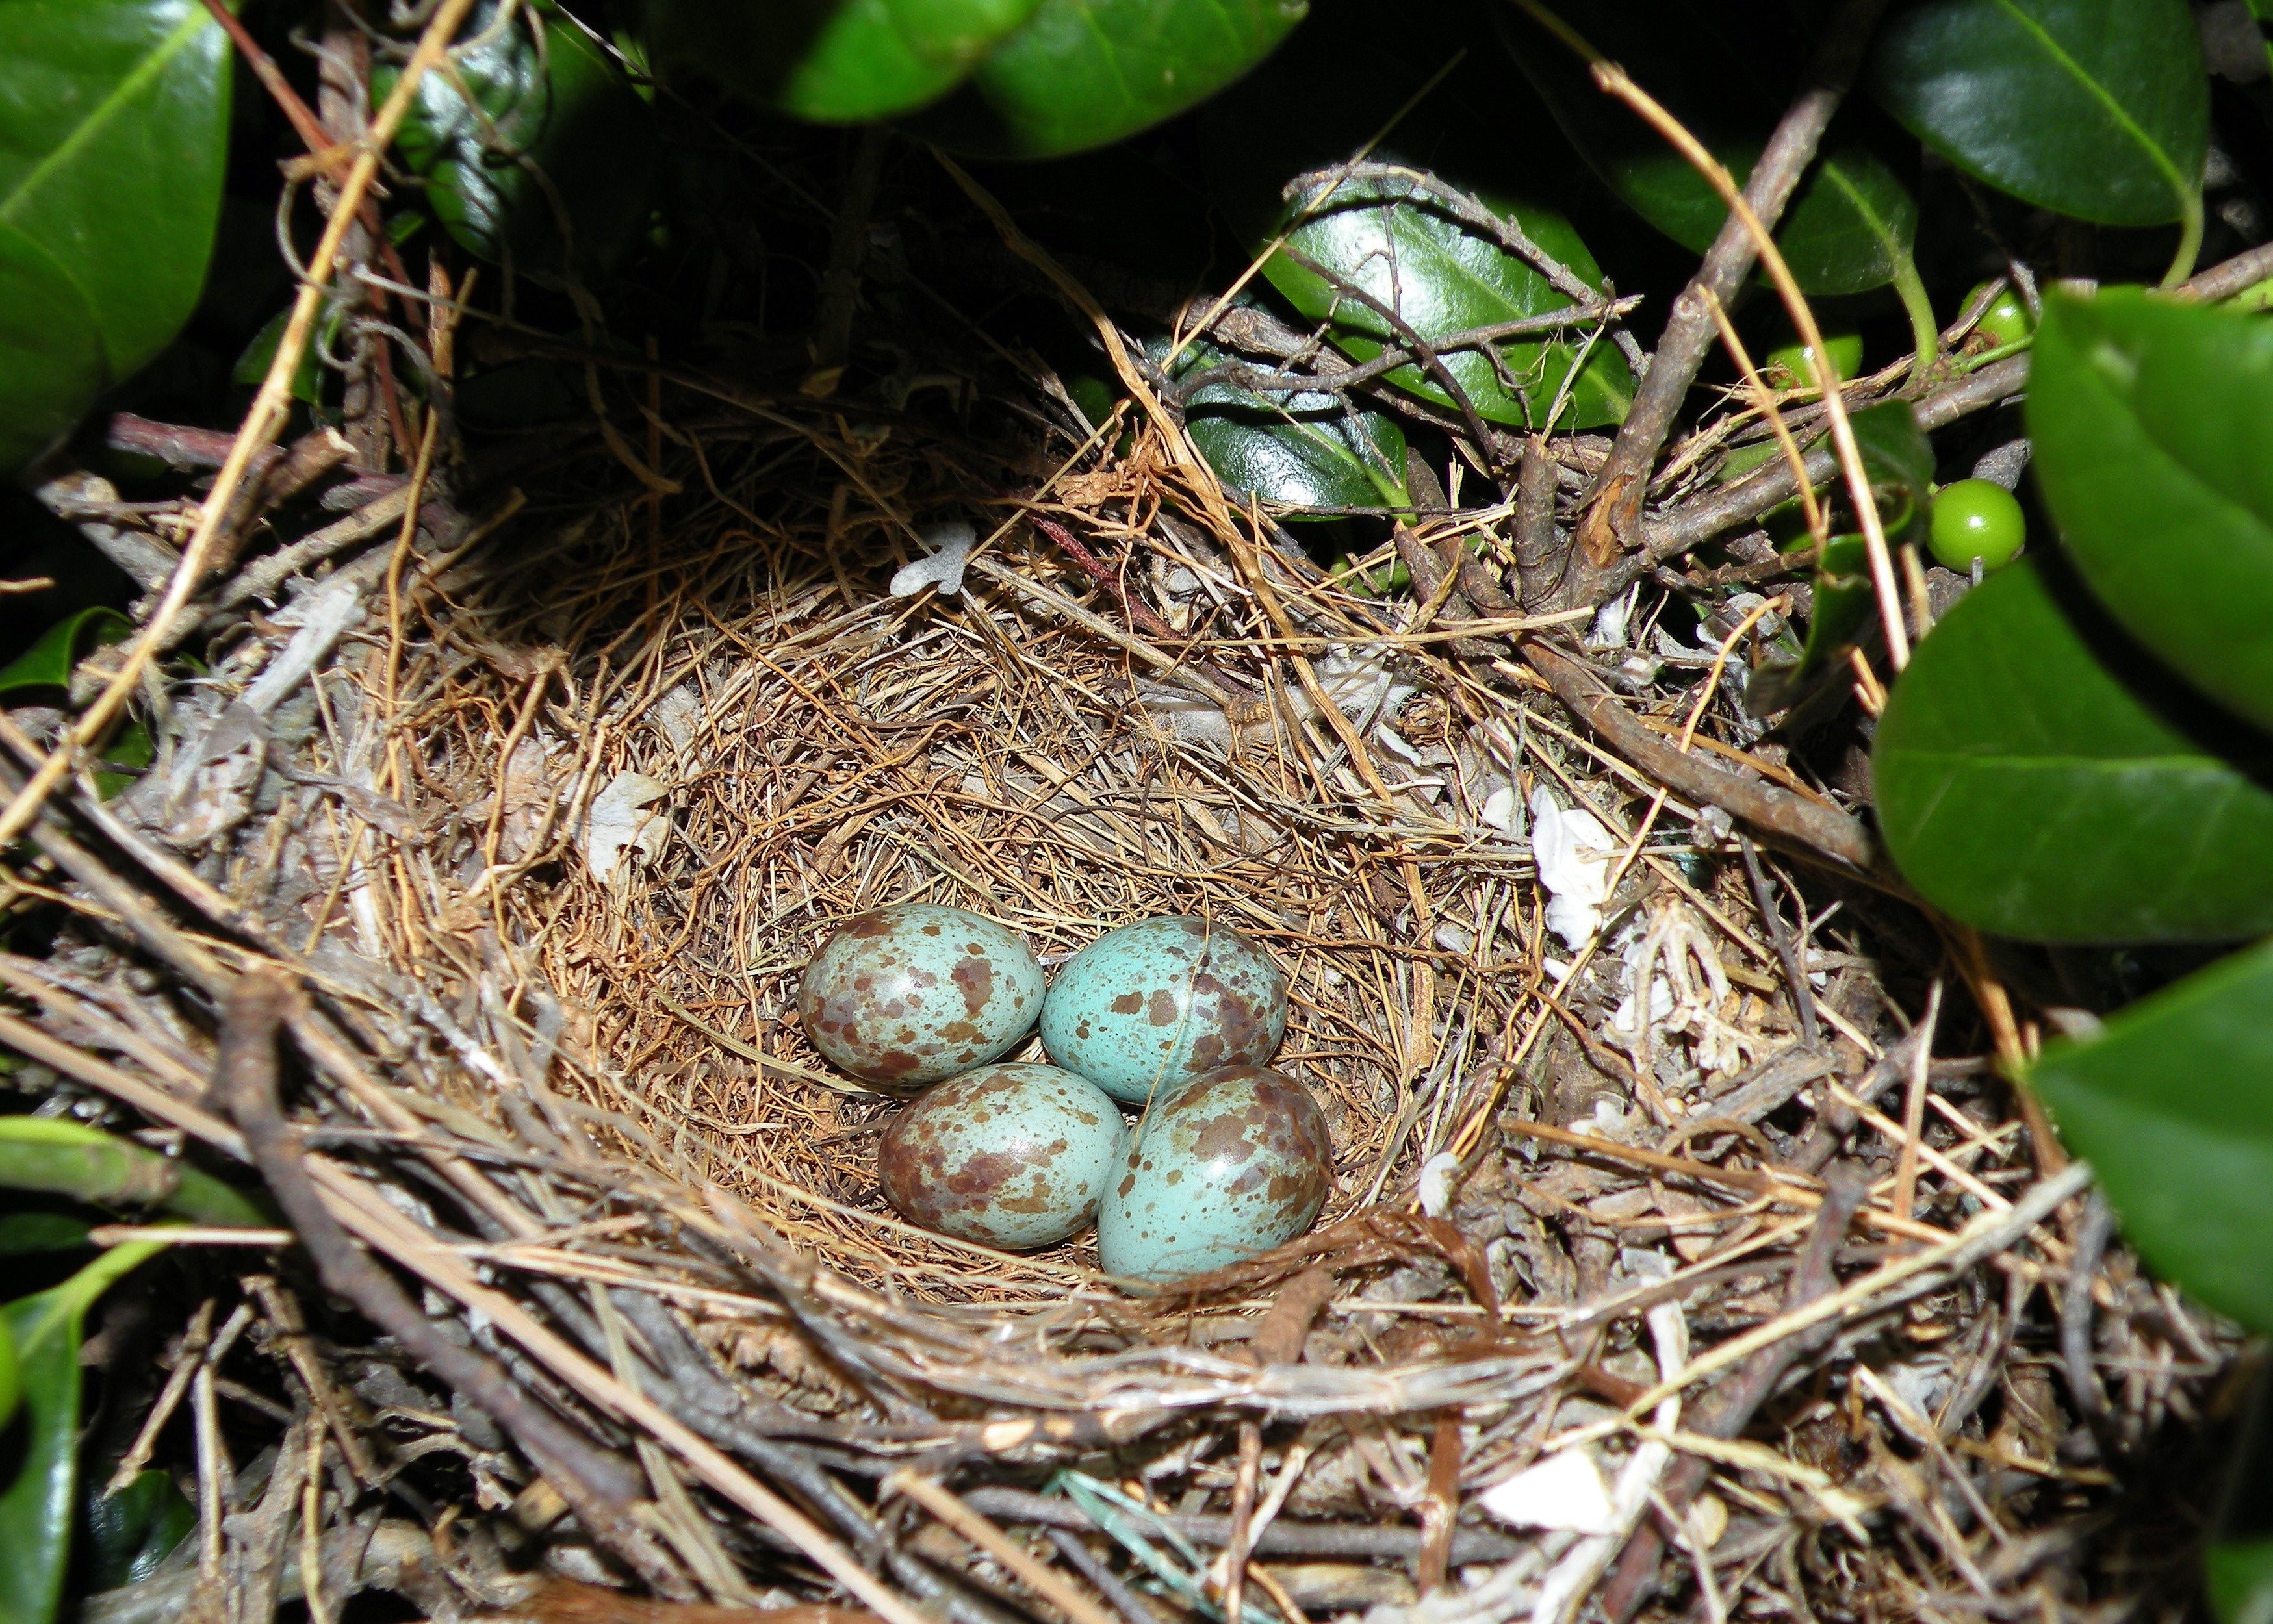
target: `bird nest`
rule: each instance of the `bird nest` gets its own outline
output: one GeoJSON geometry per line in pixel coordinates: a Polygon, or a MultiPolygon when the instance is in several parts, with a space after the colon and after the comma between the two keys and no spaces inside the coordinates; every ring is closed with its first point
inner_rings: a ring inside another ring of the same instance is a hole
{"type": "MultiPolygon", "coordinates": [[[[528,1567],[732,1605],[849,1600],[891,1620],[1149,1621],[1160,1604],[1289,1618],[1378,1608],[1420,1624],[1567,1618],[1606,1578],[1614,1617],[1685,1562],[1700,1597],[1841,1598],[1957,1583],[1995,1608],[2106,1591],[2089,1575],[2043,1582],[2052,1539],[2115,1492],[2105,1465],[2077,1462],[2076,1415],[2109,1455],[2217,1404],[2232,1341],[2139,1279],[2000,1081],[1900,1019],[1868,943],[1819,934],[1758,855],[1580,734],[1501,638],[1517,620],[1448,627],[1449,586],[1389,604],[1321,573],[1279,527],[1229,499],[1167,424],[1134,419],[1120,451],[1067,414],[1044,437],[884,406],[794,400],[656,425],[648,456],[559,463],[478,522],[444,508],[323,575],[274,617],[217,615],[226,654],[167,716],[161,763],[123,804],[59,800],[32,828],[44,892],[68,912],[52,958],[0,958],[0,1038],[81,1088],[88,1112],[154,1123],[199,1155],[256,1162],[329,1286],[393,1340],[311,1345],[289,1270],[263,1262],[257,1313],[309,1400],[292,1424],[305,1461],[337,1450],[315,1583],[394,1584],[429,1613],[528,1603],[528,1567]],[[799,970],[837,922],[909,899],[955,904],[1009,924],[1050,962],[1136,918],[1197,913],[1264,943],[1292,977],[1292,1017],[1276,1065],[1314,1089],[1334,1134],[1334,1194],[1312,1233],[1219,1273],[1152,1290],[1101,1276],[1087,1239],[1016,1256],[915,1229],[878,1196],[874,1145],[897,1104],[830,1071],[795,1022],[799,970]],[[355,1523],[353,1486],[411,1482],[463,1502],[477,1538],[355,1523]],[[2034,1297],[2101,1293],[2114,1399],[2034,1297]],[[1958,1501],[1954,1450],[1991,1461],[1995,1508],[1958,1501]],[[2062,1420],[2052,1371],[2098,1396],[2062,1420]]],[[[1649,725],[1774,779],[1784,768],[1703,729],[1722,667],[1696,661],[1686,687],[1642,695],[1649,725]]],[[[1424,530],[1414,558],[1501,545],[1489,510],[1424,530]]],[[[302,1493],[289,1439],[266,1492],[302,1493]]],[[[1594,452],[1562,446],[1573,489],[1594,452]]]]}

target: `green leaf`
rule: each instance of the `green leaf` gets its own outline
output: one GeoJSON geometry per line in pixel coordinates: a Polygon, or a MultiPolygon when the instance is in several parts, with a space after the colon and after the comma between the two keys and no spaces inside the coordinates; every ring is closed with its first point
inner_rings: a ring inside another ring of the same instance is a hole
{"type": "Polygon", "coordinates": [[[1879,519],[1890,546],[1898,546],[1920,535],[1928,524],[1935,455],[1909,402],[1892,400],[1850,414],[1850,424],[1870,480],[1879,519]]]}
{"type": "MultiPolygon", "coordinates": [[[[410,170],[427,180],[430,205],[445,230],[468,251],[497,263],[510,257],[518,271],[596,273],[611,266],[631,247],[647,224],[657,159],[652,113],[614,60],[582,30],[549,6],[497,29],[477,16],[480,42],[454,54],[450,66],[425,76],[396,144],[410,170]]],[[[373,72],[374,95],[387,94],[397,75],[391,68],[373,72]]]]}
{"type": "Polygon", "coordinates": [[[11,1624],[52,1624],[57,1613],[78,1500],[78,1456],[81,1381],[79,1357],[86,1312],[110,1284],[161,1249],[158,1242],[138,1242],[111,1249],[57,1288],[0,1307],[0,1317],[16,1346],[26,1413],[23,1451],[13,1462],[13,1478],[0,1478],[0,1618],[11,1624]]]}
{"type": "MultiPolygon", "coordinates": [[[[1592,44],[1624,66],[1703,140],[1741,185],[1748,177],[1797,83],[1797,58],[1774,46],[1789,35],[1789,26],[1759,6],[1653,5],[1622,0],[1573,14],[1592,44]]],[[[1639,117],[1596,88],[1585,64],[1565,46],[1509,7],[1497,8],[1503,39],[1570,141],[1609,190],[1660,231],[1695,253],[1707,249],[1729,213],[1710,183],[1639,117]]],[[[1886,285],[1909,266],[1918,212],[1909,187],[1864,145],[1847,140],[1827,150],[1796,191],[1775,236],[1802,288],[1814,295],[1853,294],[1886,285]]]]}
{"type": "MultiPolygon", "coordinates": [[[[1327,393],[1260,394],[1219,380],[1199,388],[1184,405],[1190,438],[1228,488],[1283,507],[1405,506],[1410,503],[1403,475],[1406,440],[1395,421],[1378,413],[1356,409],[1327,393]]],[[[1234,359],[1210,345],[1188,343],[1171,376],[1182,381],[1234,359]]],[[[1146,346],[1157,364],[1170,348],[1164,339],[1146,346]]]]}
{"type": "Polygon", "coordinates": [[[1067,154],[1118,140],[1191,108],[1239,79],[1272,51],[1306,14],[1309,0],[1043,0],[1029,19],[977,65],[961,88],[916,124],[917,131],[956,149],[986,156],[1034,158],[1067,154]]]}
{"type": "MultiPolygon", "coordinates": [[[[328,310],[319,318],[317,338],[304,348],[291,383],[292,397],[311,404],[319,400],[324,379],[324,370],[319,351],[336,348],[334,342],[343,318],[337,310],[328,310]]],[[[241,385],[256,387],[264,382],[289,320],[289,309],[278,311],[245,346],[231,370],[231,381],[241,385]]]]}
{"type": "Polygon", "coordinates": [[[2031,367],[2026,411],[2039,488],[2077,566],[2112,615],[2201,688],[2262,724],[2273,726],[2273,323],[2208,308],[2174,303],[2131,290],[2109,290],[2089,301],[2055,293],[2048,297],[2031,367]]]}
{"type": "Polygon", "coordinates": [[[1942,910],[1990,932],[2065,942],[2235,939],[2273,929],[2272,746],[2242,723],[2217,715],[2109,623],[2081,588],[2059,579],[2044,554],[2029,553],[1964,596],[1921,643],[1879,724],[1872,765],[1881,834],[1905,877],[1942,910]]]}
{"type": "Polygon", "coordinates": [[[2213,1541],[2205,1553],[2206,1588],[2220,1624],[2273,1624],[2273,1538],[2242,1541],[2213,1541]]]}
{"type": "Polygon", "coordinates": [[[195,1223],[254,1228],[270,1221],[270,1214],[257,1201],[191,1165],[75,1122],[56,1119],[0,1117],[0,1187],[41,1191],[104,1207],[156,1206],[195,1223]]]}
{"type": "Polygon", "coordinates": [[[2064,1141],[2092,1163],[2130,1242],[2162,1276],[2258,1332],[2273,1331],[2273,943],[2225,959],[2121,1011],[2090,1041],[2050,1046],[2032,1072],[2031,1081],[2052,1111],[2064,1141]]]}
{"type": "Polygon", "coordinates": [[[0,220],[0,475],[11,474],[64,436],[105,386],[107,372],[94,313],[61,266],[26,234],[0,220]]]}
{"type": "Polygon", "coordinates": [[[2184,0],[1928,0],[1893,15],[1879,30],[1872,71],[1877,96],[1926,145],[1980,180],[2042,207],[2109,225],[2142,227],[2169,222],[2196,210],[2209,137],[2209,92],[2195,27],[2184,0]]]}
{"type": "Polygon", "coordinates": [[[228,38],[199,0],[10,0],[0,6],[0,470],[11,470],[69,428],[103,388],[128,376],[169,342],[197,302],[217,223],[227,146],[230,70],[228,38]]]}
{"type": "Polygon", "coordinates": [[[132,624],[123,615],[109,608],[95,607],[82,610],[49,628],[30,648],[0,670],[0,696],[27,689],[67,688],[72,670],[94,647],[121,641],[132,634],[132,624]]]}
{"type": "Polygon", "coordinates": [[[772,0],[766,4],[720,5],[714,0],[650,0],[647,14],[657,52],[702,70],[757,101],[802,118],[831,123],[856,122],[911,112],[951,90],[987,51],[1034,12],[1038,0],[772,0]]]}
{"type": "Polygon", "coordinates": [[[1812,592],[1812,617],[1797,659],[1774,661],[1753,669],[1746,681],[1745,701],[1755,715],[1764,716],[1797,703],[1834,669],[1849,648],[1861,641],[1875,621],[1875,590],[1869,572],[1867,544],[1863,535],[1851,534],[1828,537],[1812,592]]]}
{"type": "Polygon", "coordinates": [[[89,1495],[84,1507],[84,1530],[87,1542],[86,1584],[93,1592],[111,1590],[146,1579],[196,1526],[196,1510],[166,1471],[152,1470],[139,1473],[114,1493],[89,1495]]]}
{"type": "Polygon", "coordinates": [[[75,1249],[86,1246],[90,1225],[80,1219],[59,1213],[25,1211],[0,1215],[0,1258],[75,1249]]]}
{"type": "Polygon", "coordinates": [[[22,1394],[22,1375],[12,1334],[4,1317],[0,1315],[0,1428],[4,1428],[13,1417],[20,1403],[22,1394]]]}
{"type": "MultiPolygon", "coordinates": [[[[1402,182],[1343,182],[1329,197],[1322,191],[1288,206],[1286,245],[1264,261],[1264,274],[1306,318],[1332,321],[1336,345],[1362,362],[1402,344],[1394,323],[1336,283],[1352,285],[1392,312],[1424,341],[1437,341],[1568,308],[1573,302],[1530,264],[1447,214],[1402,182]]],[[[1494,341],[1500,365],[1479,348],[1443,351],[1438,357],[1481,415],[1489,421],[1539,428],[1567,382],[1571,401],[1556,427],[1582,429],[1621,422],[1632,399],[1632,376],[1615,348],[1604,341],[1586,351],[1576,336],[1494,341]]],[[[1478,200],[1519,224],[1532,240],[1589,287],[1601,287],[1602,273],[1574,228],[1557,213],[1488,195],[1478,200]]],[[[1386,381],[1444,407],[1455,405],[1452,393],[1417,362],[1386,373],[1386,381]]]]}

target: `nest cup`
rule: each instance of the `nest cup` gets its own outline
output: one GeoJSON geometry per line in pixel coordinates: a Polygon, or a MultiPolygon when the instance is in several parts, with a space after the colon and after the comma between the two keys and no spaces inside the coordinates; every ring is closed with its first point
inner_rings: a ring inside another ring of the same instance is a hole
{"type": "MultiPolygon", "coordinates": [[[[723,1189],[851,1275],[954,1297],[1051,1283],[1095,1265],[1093,1234],[1028,1260],[989,1256],[908,1226],[880,1200],[874,1152],[897,1101],[836,1070],[809,1044],[798,1020],[799,975],[816,948],[850,917],[895,902],[941,902],[1002,922],[1054,967],[1112,928],[1158,915],[1199,915],[1262,944],[1289,977],[1291,1019],[1274,1064],[1314,1090],[1335,1134],[1335,1190],[1321,1224],[1407,1185],[1418,1146],[1474,1106],[1468,1035],[1498,1024],[1473,1008],[1449,1046],[1414,1029],[1414,1010],[1444,1004],[1433,945],[1412,939],[1413,900],[1393,842],[1325,799],[1275,721],[1226,742],[1192,739],[1183,716],[1147,708],[1122,648],[986,580],[971,578],[958,595],[890,595],[891,577],[920,551],[902,525],[881,513],[757,530],[722,519],[641,540],[595,535],[495,574],[469,599],[489,658],[457,664],[442,727],[425,738],[438,794],[496,825],[495,881],[431,872],[446,913],[482,917],[490,939],[549,1009],[558,1055],[547,1083],[608,1154],[685,1189],[723,1189]]],[[[1474,918],[1497,859],[1485,852],[1475,868],[1438,863],[1422,872],[1456,917],[1474,918]]],[[[1061,595],[1081,593],[1060,560],[1014,543],[1009,565],[1061,595]]],[[[1044,1060],[1038,1037],[1002,1058],[1044,1060]]]]}

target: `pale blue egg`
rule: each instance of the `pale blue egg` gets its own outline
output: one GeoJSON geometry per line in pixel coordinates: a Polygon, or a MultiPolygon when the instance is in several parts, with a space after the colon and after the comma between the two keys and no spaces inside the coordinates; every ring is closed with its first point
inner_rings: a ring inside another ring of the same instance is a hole
{"type": "Polygon", "coordinates": [[[1127,1278],[1160,1280],[1202,1273],[1293,1239],[1312,1224],[1331,1190],[1333,1148],[1324,1115],[1307,1087],[1285,1074],[1257,1066],[1239,1066],[1193,1079],[1164,1094],[1148,1113],[1098,1215],[1099,1260],[1105,1273],[1127,1278]]]}
{"type": "Polygon", "coordinates": [[[1115,1103],[1091,1082],[1054,1066],[1012,1063],[986,1066],[941,1083],[910,1104],[887,1127],[878,1151],[879,1184],[890,1204],[911,1222],[942,1233],[1008,1249],[1027,1249],[1061,1242],[1090,1224],[1110,1182],[1120,1174],[1129,1132],[1115,1103]]]}
{"type": "Polygon", "coordinates": [[[1102,937],[1060,967],[1043,1006],[1040,1036],[1053,1061],[1089,1079],[1119,1099],[1141,1104],[1195,1075],[1269,1059],[1284,1036],[1287,1015],[1287,978],[1264,949],[1233,930],[1197,917],[1174,917],[1143,920],[1102,937]]]}
{"type": "Polygon", "coordinates": [[[807,1038],[828,1059],[854,1075],[888,1090],[906,1093],[1001,1058],[1026,1037],[1038,1017],[1045,992],[1042,967],[1022,939],[1003,924],[960,909],[934,904],[901,902],[858,916],[842,924],[809,962],[799,988],[799,1016],[807,1038]]]}

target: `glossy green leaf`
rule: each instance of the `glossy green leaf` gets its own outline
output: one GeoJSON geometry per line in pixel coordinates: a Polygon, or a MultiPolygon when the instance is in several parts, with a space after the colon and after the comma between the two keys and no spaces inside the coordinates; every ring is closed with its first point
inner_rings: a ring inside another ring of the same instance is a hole
{"type": "Polygon", "coordinates": [[[0,1516],[0,1618],[11,1624],[52,1624],[57,1612],[77,1507],[81,1377],[79,1358],[86,1312],[110,1284],[161,1249],[159,1243],[139,1242],[112,1248],[59,1287],[0,1307],[16,1350],[24,1396],[23,1448],[1,1472],[0,1516]]]}
{"type": "Polygon", "coordinates": [[[839,123],[891,116],[920,108],[952,89],[986,52],[1033,13],[1038,0],[773,0],[767,4],[721,5],[715,0],[650,0],[648,24],[658,53],[701,70],[763,104],[808,120],[839,123]]]}
{"type": "Polygon", "coordinates": [[[228,39],[199,0],[10,0],[0,7],[0,472],[12,470],[67,430],[104,387],[126,377],[168,344],[197,303],[218,217],[227,143],[230,76],[228,39]]]}
{"type": "MultiPolygon", "coordinates": [[[[1264,262],[1264,274],[1305,317],[1332,321],[1337,346],[1362,362],[1404,343],[1394,324],[1375,304],[1429,343],[1566,308],[1573,302],[1529,264],[1394,182],[1344,183],[1331,194],[1300,199],[1291,206],[1285,245],[1264,262]]],[[[1570,402],[1554,426],[1579,430],[1621,422],[1632,399],[1632,375],[1617,349],[1605,341],[1587,348],[1576,333],[1571,338],[1493,340],[1499,364],[1480,347],[1444,350],[1438,356],[1479,415],[1494,422],[1540,428],[1568,383],[1570,402]]],[[[1488,197],[1482,201],[1519,221],[1531,239],[1588,286],[1601,286],[1602,273],[1574,228],[1556,212],[1488,197]]],[[[1387,381],[1441,406],[1454,406],[1454,395],[1417,362],[1388,372],[1387,381]]]]}
{"type": "MultiPolygon", "coordinates": [[[[1409,499],[1403,475],[1406,441],[1396,422],[1382,414],[1354,408],[1330,394],[1309,393],[1264,395],[1221,380],[1200,387],[1185,404],[1186,423],[1192,441],[1227,488],[1284,508],[1407,505],[1409,499]]],[[[1181,380],[1195,378],[1233,359],[1212,347],[1196,342],[1187,346],[1172,376],[1181,380]]],[[[1157,363],[1166,355],[1169,345],[1163,340],[1147,346],[1157,363]]]]}
{"type": "MultiPolygon", "coordinates": [[[[1593,45],[1619,63],[1701,138],[1741,183],[1748,177],[1797,82],[1798,58],[1774,45],[1789,34],[1789,26],[1759,5],[1700,6],[1615,0],[1572,15],[1593,45]]],[[[1708,248],[1728,215],[1720,197],[1685,160],[1620,102],[1602,94],[1577,56],[1510,6],[1499,9],[1503,39],[1573,146],[1609,188],[1656,228],[1694,252],[1708,248]]],[[[1909,266],[1918,221],[1915,198],[1891,167],[1865,146],[1851,140],[1836,143],[1819,158],[1792,198],[1776,233],[1777,243],[1805,292],[1819,295],[1856,294],[1887,284],[1909,266]]]]}
{"type": "Polygon", "coordinates": [[[1074,153],[1118,140],[1188,109],[1237,80],[1271,52],[1306,14],[1309,0],[1043,0],[1029,19],[975,67],[959,90],[917,123],[918,131],[960,151],[997,157],[1047,157],[1074,153]]]}
{"type": "Polygon", "coordinates": [[[1754,715],[1763,716],[1794,705],[1839,664],[1848,649],[1861,642],[1875,622],[1875,590],[1869,571],[1867,545],[1863,535],[1852,534],[1828,537],[1812,587],[1812,614],[1797,656],[1776,659],[1752,669],[1745,685],[1745,700],[1754,715]]]}
{"type": "Polygon", "coordinates": [[[1928,0],[1894,13],[1879,31],[1872,70],[1874,88],[1882,102],[1931,147],[1977,178],[2040,206],[2104,224],[2141,227],[2172,221],[2195,209],[2209,144],[2209,93],[2195,26],[2184,0],[1928,0]]]}
{"type": "Polygon", "coordinates": [[[132,625],[123,614],[102,606],[82,610],[49,628],[30,648],[0,670],[0,696],[28,689],[67,687],[75,665],[96,647],[120,641],[131,635],[132,625]]]}
{"type": "Polygon", "coordinates": [[[2220,1624],[2273,1624],[2273,1538],[2242,1541],[2213,1541],[2205,1553],[2205,1579],[2209,1597],[2220,1624]]]}
{"type": "Polygon", "coordinates": [[[30,237],[0,220],[0,476],[12,473],[64,437],[106,385],[108,372],[94,312],[64,269],[30,237]]]}
{"type": "Polygon", "coordinates": [[[22,1394],[22,1375],[12,1332],[4,1314],[0,1316],[0,1428],[4,1428],[19,1406],[22,1394]]]}
{"type": "MultiPolygon", "coordinates": [[[[409,168],[427,182],[430,206],[446,231],[465,250],[493,262],[511,258],[517,271],[604,271],[631,246],[647,224],[656,171],[656,140],[651,110],[612,58],[579,27],[549,7],[500,27],[477,12],[477,43],[456,52],[451,68],[425,76],[396,144],[409,168]]],[[[373,73],[374,94],[386,95],[395,77],[392,70],[373,73]]]]}
{"type": "Polygon", "coordinates": [[[2080,589],[2057,579],[2047,557],[2030,553],[1964,596],[1920,644],[1879,724],[1872,767],[1881,834],[1904,876],[1943,911],[1992,933],[2067,942],[2235,939],[2273,929],[2272,745],[2241,722],[2218,715],[2128,640],[2080,589]]]}
{"type": "Polygon", "coordinates": [[[1921,536],[1928,523],[1935,455],[1910,404],[1891,400],[1850,414],[1850,424],[1870,479],[1880,522],[1890,545],[1897,546],[1921,536]]]}
{"type": "Polygon", "coordinates": [[[199,1224],[252,1228],[271,1221],[268,1211],[253,1199],[184,1162],[70,1120],[17,1116],[0,1118],[0,1187],[60,1194],[93,1205],[116,1208],[157,1207],[199,1224]]]}
{"type": "MultiPolygon", "coordinates": [[[[1858,533],[1829,537],[1813,587],[1813,613],[1797,656],[1757,666],[1747,679],[1746,700],[1755,715],[1764,715],[1796,703],[1840,663],[1848,650],[1866,637],[1876,618],[1876,593],[1869,573],[1867,543],[1858,533]]],[[[1909,402],[1887,401],[1851,414],[1850,423],[1868,474],[1883,528],[1891,545],[1898,546],[1923,533],[1928,513],[1935,455],[1909,402]]],[[[1758,451],[1746,446],[1744,461],[1755,468],[1780,454],[1773,444],[1758,451]]],[[[1830,498],[1835,487],[1819,493],[1830,498]]]]}
{"type": "MultiPolygon", "coordinates": [[[[342,318],[337,309],[330,309],[319,318],[319,328],[314,340],[304,348],[291,383],[292,397],[312,405],[320,399],[325,374],[319,351],[337,352],[334,344],[342,318]]],[[[245,346],[231,370],[231,382],[255,388],[264,382],[289,320],[289,309],[278,311],[245,346]]]]}
{"type": "Polygon", "coordinates": [[[94,1592],[110,1590],[146,1579],[196,1526],[196,1511],[168,1472],[154,1470],[140,1472],[114,1493],[93,1493],[86,1499],[82,1528],[87,1542],[86,1569],[87,1588],[94,1592]]]}
{"type": "Polygon", "coordinates": [[[90,1226],[86,1221],[60,1212],[22,1211],[0,1215],[0,1258],[75,1249],[86,1246],[90,1226]]]}
{"type": "Polygon", "coordinates": [[[2031,1081],[2051,1108],[2064,1141],[2093,1164],[2131,1244],[2162,1274],[2200,1299],[2260,1332],[2273,1331],[2273,944],[2265,944],[2222,961],[2116,1014],[2097,1038],[2051,1046],[2032,1071],[2031,1081]]]}
{"type": "Polygon", "coordinates": [[[2111,614],[2201,688],[2262,724],[2273,725],[2273,324],[2219,310],[2176,303],[2124,288],[2085,301],[2056,293],[2048,298],[2031,368],[2026,410],[2038,486],[2075,563],[2111,614]]]}

